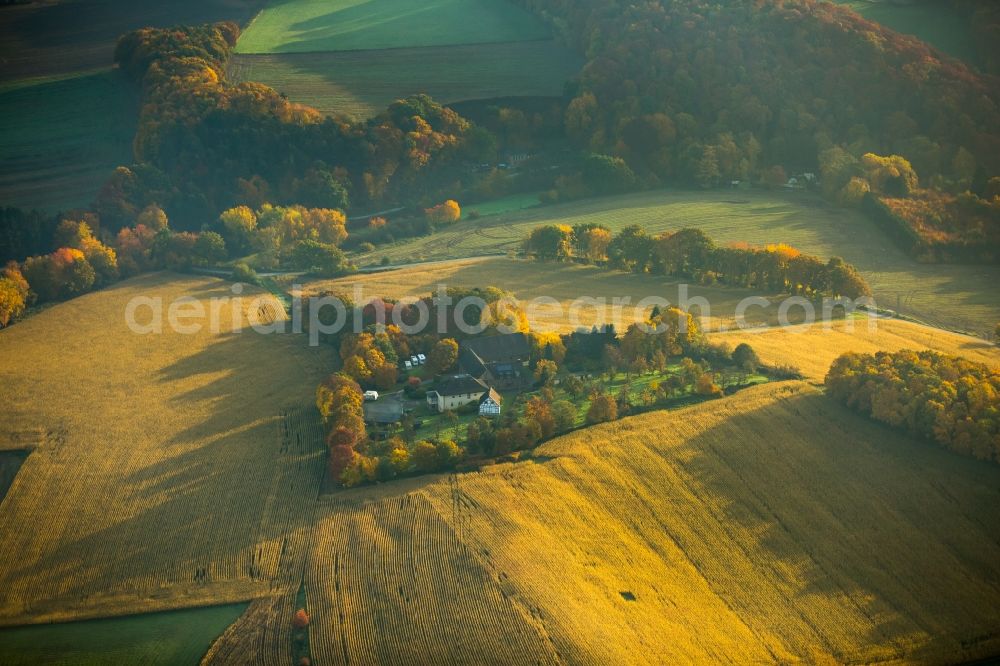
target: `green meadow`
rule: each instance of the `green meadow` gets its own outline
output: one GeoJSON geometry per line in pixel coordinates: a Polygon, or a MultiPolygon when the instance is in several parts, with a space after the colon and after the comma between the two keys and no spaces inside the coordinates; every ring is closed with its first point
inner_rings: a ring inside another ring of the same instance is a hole
{"type": "Polygon", "coordinates": [[[280,53],[358,50],[535,40],[548,38],[550,32],[540,19],[504,0],[359,0],[286,0],[272,3],[255,18],[241,36],[236,50],[241,53],[280,53]]]}
{"type": "Polygon", "coordinates": [[[134,664],[197,665],[215,638],[239,617],[246,608],[245,604],[226,605],[115,618],[0,629],[0,662],[9,666],[24,664],[60,664],[67,665],[102,664],[134,664]]]}

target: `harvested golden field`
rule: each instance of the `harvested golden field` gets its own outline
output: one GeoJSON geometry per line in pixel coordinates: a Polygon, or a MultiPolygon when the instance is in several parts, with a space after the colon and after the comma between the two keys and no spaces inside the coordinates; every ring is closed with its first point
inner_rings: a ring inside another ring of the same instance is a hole
{"type": "Polygon", "coordinates": [[[783,242],[823,258],[838,256],[855,265],[870,284],[878,304],[941,327],[987,336],[1000,318],[1000,267],[987,265],[919,264],[898,248],[862,212],[830,206],[810,193],[720,190],[695,192],[662,190],[568,202],[464,220],[429,236],[402,240],[360,257],[361,262],[376,262],[385,255],[395,262],[460,258],[519,249],[532,228],[544,224],[598,223],[616,231],[628,225],[637,224],[652,234],[688,227],[700,228],[721,245],[739,240],[758,245],[783,242]]]}
{"type": "Polygon", "coordinates": [[[906,349],[928,349],[947,354],[960,356],[995,367],[1000,367],[1000,346],[980,339],[906,321],[880,318],[874,321],[875,329],[869,329],[869,319],[863,317],[850,321],[835,321],[828,329],[821,325],[787,327],[753,331],[747,330],[713,334],[712,341],[725,341],[734,347],[742,341],[750,344],[765,363],[797,366],[809,380],[822,382],[834,359],[846,352],[870,353],[906,349]]]}
{"type": "MultiPolygon", "coordinates": [[[[554,299],[555,303],[538,300],[535,309],[527,311],[532,329],[568,332],[580,327],[617,321],[621,331],[653,306],[637,310],[635,306],[644,298],[660,297],[675,305],[681,302],[680,281],[670,278],[605,270],[594,266],[560,263],[548,263],[499,257],[489,257],[425,263],[388,271],[354,275],[338,279],[308,282],[303,289],[306,294],[328,291],[354,296],[357,292],[365,299],[376,297],[399,299],[425,296],[437,292],[439,285],[468,288],[494,286],[510,291],[527,308],[534,299],[554,299]],[[602,305],[591,305],[580,308],[577,317],[570,316],[570,305],[580,298],[605,299],[602,305]],[[613,298],[631,299],[623,302],[620,317],[615,316],[613,298]]],[[[760,293],[744,289],[687,285],[687,299],[704,298],[711,305],[706,315],[712,328],[734,327],[736,309],[741,300],[760,293]]],[[[780,294],[766,296],[775,303],[765,309],[755,306],[746,310],[745,319],[750,325],[773,324],[777,321],[777,305],[780,294]]],[[[801,321],[802,312],[798,309],[788,312],[791,321],[801,321]]]]}
{"type": "Polygon", "coordinates": [[[656,412],[584,430],[543,445],[532,460],[493,466],[480,472],[425,479],[338,494],[323,505],[307,568],[313,658],[318,663],[359,663],[399,655],[458,663],[469,658],[574,663],[952,662],[997,653],[1000,644],[1000,468],[905,439],[838,406],[807,384],[796,382],[749,389],[729,398],[673,412],[656,412]]]}
{"type": "MultiPolygon", "coordinates": [[[[324,469],[325,452],[312,402],[314,387],[331,361],[327,349],[309,349],[300,338],[231,331],[234,310],[243,321],[259,312],[245,292],[243,302],[222,304],[220,332],[171,333],[166,312],[163,335],[137,335],[127,328],[124,315],[127,301],[136,296],[163,298],[164,308],[177,297],[191,297],[210,309],[209,299],[232,297],[229,282],[154,273],[49,308],[0,333],[0,403],[5,411],[0,433],[3,448],[33,448],[0,506],[0,625],[57,621],[280,596],[293,598],[299,584],[314,505],[324,469]]],[[[271,295],[264,295],[264,318],[284,315],[271,295]]],[[[290,643],[274,640],[270,648],[287,654],[290,643]]],[[[281,616],[278,631],[288,634],[287,616],[281,616]]],[[[149,310],[139,310],[138,321],[148,322],[149,310]]]]}

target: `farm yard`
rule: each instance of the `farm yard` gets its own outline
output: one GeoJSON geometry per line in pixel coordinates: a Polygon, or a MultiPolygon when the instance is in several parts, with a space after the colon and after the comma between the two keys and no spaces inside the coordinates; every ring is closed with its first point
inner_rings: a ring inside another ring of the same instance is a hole
{"type": "Polygon", "coordinates": [[[997,649],[1000,520],[994,511],[1000,470],[896,435],[837,406],[803,383],[779,383],[746,390],[734,397],[678,411],[652,413],[580,431],[540,446],[532,460],[486,468],[478,473],[427,478],[342,493],[323,502],[307,570],[313,658],[320,663],[345,663],[383,659],[388,655],[433,655],[448,662],[488,653],[502,659],[608,663],[702,661],[929,662],[991,654],[997,649]]]}
{"type": "Polygon", "coordinates": [[[573,52],[551,40],[481,45],[436,46],[356,51],[326,51],[309,53],[235,54],[230,61],[228,75],[233,82],[259,81],[287,95],[290,99],[313,106],[328,115],[345,114],[361,118],[374,116],[394,101],[412,94],[425,93],[442,103],[513,96],[559,96],[565,82],[579,71],[583,60],[573,52]]]}
{"type": "MultiPolygon", "coordinates": [[[[0,507],[0,625],[85,619],[263,599],[292,604],[298,587],[313,505],[323,475],[325,452],[312,404],[314,387],[331,361],[328,348],[308,348],[298,337],[231,332],[232,312],[264,322],[284,312],[270,296],[251,314],[251,294],[241,303],[222,303],[220,333],[212,333],[207,325],[197,334],[138,335],[129,331],[121,314],[132,297],[197,299],[208,310],[212,298],[233,297],[228,282],[155,273],[46,309],[3,334],[0,343],[0,401],[5,407],[0,450],[31,450],[0,507]]],[[[275,616],[279,636],[291,629],[275,616]]],[[[288,645],[275,640],[275,651],[288,645]]]]}
{"type": "Polygon", "coordinates": [[[51,213],[90,204],[115,167],[132,162],[132,144],[138,108],[134,93],[119,72],[108,68],[90,72],[0,84],[0,115],[6,120],[0,127],[0,155],[3,166],[0,170],[0,201],[4,205],[45,210],[51,213]]]}
{"type": "Polygon", "coordinates": [[[293,53],[380,49],[539,40],[549,37],[549,30],[541,20],[506,0],[433,0],[416,4],[403,0],[288,0],[269,4],[246,27],[237,45],[237,53],[293,53]]]}
{"type": "Polygon", "coordinates": [[[651,234],[686,227],[700,228],[719,244],[741,241],[762,245],[783,242],[824,258],[839,256],[856,266],[872,287],[877,304],[938,326],[985,336],[992,331],[1000,311],[1000,268],[994,265],[921,264],[907,257],[861,213],[828,205],[805,193],[714,191],[657,191],[565,203],[461,221],[432,235],[401,241],[358,256],[358,264],[373,263],[386,256],[393,263],[459,258],[518,251],[532,228],[544,224],[599,223],[615,231],[635,223],[651,234]]]}

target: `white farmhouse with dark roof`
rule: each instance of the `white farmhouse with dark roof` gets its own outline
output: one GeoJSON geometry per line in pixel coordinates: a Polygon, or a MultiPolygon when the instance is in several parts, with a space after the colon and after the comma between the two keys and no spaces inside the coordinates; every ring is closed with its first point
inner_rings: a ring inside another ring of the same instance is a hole
{"type": "Polygon", "coordinates": [[[459,374],[440,379],[434,390],[428,391],[426,398],[429,405],[440,412],[456,409],[467,404],[480,401],[490,390],[488,386],[480,380],[467,374],[459,374]]]}

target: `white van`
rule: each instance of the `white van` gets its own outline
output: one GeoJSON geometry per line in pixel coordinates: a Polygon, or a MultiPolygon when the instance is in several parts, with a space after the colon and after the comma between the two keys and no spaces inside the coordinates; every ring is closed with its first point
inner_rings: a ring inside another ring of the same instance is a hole
{"type": "Polygon", "coordinates": [[[374,391],[365,391],[363,395],[364,401],[377,401],[379,397],[378,392],[374,391]]]}

